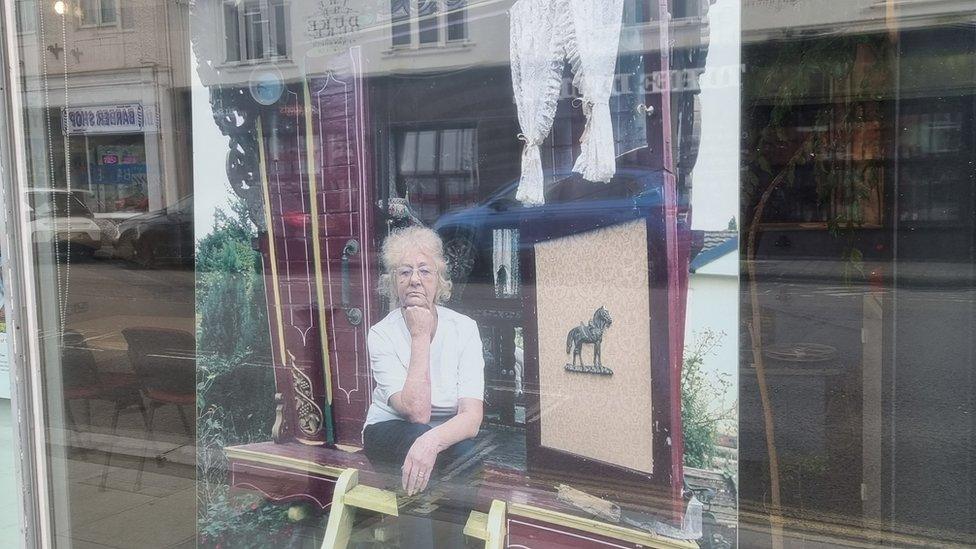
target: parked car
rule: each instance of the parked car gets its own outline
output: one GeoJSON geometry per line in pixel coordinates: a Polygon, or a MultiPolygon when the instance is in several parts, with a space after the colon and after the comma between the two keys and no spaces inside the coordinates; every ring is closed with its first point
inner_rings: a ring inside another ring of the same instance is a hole
{"type": "Polygon", "coordinates": [[[54,245],[54,251],[65,255],[58,260],[71,256],[92,257],[101,246],[102,238],[101,230],[95,221],[93,212],[72,192],[65,189],[35,189],[27,192],[31,218],[31,230],[33,242],[37,245],[54,245]]]}
{"type": "Polygon", "coordinates": [[[193,208],[193,197],[190,195],[165,208],[131,217],[118,225],[119,236],[116,246],[116,257],[135,262],[144,267],[167,265],[189,266],[193,264],[194,255],[193,208]]]}
{"type": "Polygon", "coordinates": [[[443,237],[445,253],[452,263],[452,277],[458,279],[477,278],[489,274],[496,230],[524,228],[526,223],[569,227],[613,225],[633,218],[635,208],[662,203],[662,172],[622,167],[609,183],[591,182],[574,173],[559,177],[555,183],[548,185],[545,194],[545,204],[536,206],[524,206],[515,198],[518,185],[518,180],[510,182],[475,206],[446,213],[432,227],[443,237]]]}

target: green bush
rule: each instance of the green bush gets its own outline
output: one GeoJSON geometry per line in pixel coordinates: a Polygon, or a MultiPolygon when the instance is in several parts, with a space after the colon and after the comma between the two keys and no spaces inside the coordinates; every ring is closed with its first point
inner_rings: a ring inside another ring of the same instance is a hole
{"type": "Polygon", "coordinates": [[[696,335],[693,345],[685,349],[681,381],[681,411],[684,446],[684,465],[700,468],[711,468],[713,459],[716,454],[716,441],[720,422],[735,418],[735,406],[715,410],[714,402],[723,402],[732,384],[727,375],[717,374],[710,375],[704,368],[705,359],[715,354],[725,334],[708,330],[696,335]]]}
{"type": "Polygon", "coordinates": [[[197,336],[198,482],[199,542],[205,546],[224,547],[264,547],[288,537],[293,527],[286,518],[286,510],[249,494],[232,495],[228,483],[228,464],[224,451],[227,446],[269,440],[274,416],[274,378],[267,324],[267,313],[260,256],[250,245],[257,229],[250,223],[242,200],[232,205],[231,216],[218,209],[212,232],[200,241],[197,252],[197,336]]]}

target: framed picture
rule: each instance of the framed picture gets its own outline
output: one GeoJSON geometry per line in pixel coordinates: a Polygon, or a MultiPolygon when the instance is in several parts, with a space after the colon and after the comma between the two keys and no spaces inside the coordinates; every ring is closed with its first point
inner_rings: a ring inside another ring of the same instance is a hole
{"type": "Polygon", "coordinates": [[[580,488],[580,479],[593,479],[592,485],[583,486],[588,492],[623,503],[620,498],[653,501],[658,509],[663,501],[670,502],[673,512],[681,512],[681,502],[680,353],[672,336],[674,327],[683,325],[682,293],[680,255],[668,259],[667,238],[676,238],[677,231],[667,231],[662,195],[652,192],[641,196],[639,208],[581,219],[569,224],[522,225],[521,257],[527,410],[527,455],[529,474],[563,475],[580,488]]]}

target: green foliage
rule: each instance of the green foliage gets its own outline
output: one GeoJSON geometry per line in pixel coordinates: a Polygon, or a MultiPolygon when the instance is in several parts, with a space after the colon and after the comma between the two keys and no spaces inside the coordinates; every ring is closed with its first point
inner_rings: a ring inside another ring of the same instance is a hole
{"type": "Polygon", "coordinates": [[[231,495],[224,491],[214,497],[210,505],[201,509],[199,533],[199,543],[204,546],[248,549],[281,546],[294,534],[294,527],[287,522],[287,508],[270,504],[256,496],[247,494],[231,495]]]}
{"type": "Polygon", "coordinates": [[[260,256],[250,245],[256,230],[248,219],[243,202],[239,200],[233,206],[233,215],[229,216],[220,210],[216,211],[213,231],[200,241],[197,254],[197,302],[200,321],[198,333],[198,350],[204,354],[214,353],[224,357],[249,354],[253,349],[268,349],[268,335],[260,256]]]}
{"type": "Polygon", "coordinates": [[[225,447],[270,439],[270,428],[274,419],[274,384],[261,260],[251,243],[256,231],[247,216],[243,201],[232,204],[232,215],[217,210],[213,231],[199,242],[197,257],[197,312],[198,370],[197,374],[198,442],[198,502],[201,542],[207,545],[227,547],[255,547],[272,546],[291,529],[283,509],[254,496],[232,496],[229,487],[225,447]]]}
{"type": "Polygon", "coordinates": [[[717,451],[716,443],[719,424],[723,421],[735,419],[735,405],[725,407],[724,401],[733,383],[727,374],[716,373],[710,376],[704,367],[706,358],[714,355],[725,334],[706,330],[696,336],[695,342],[685,350],[683,367],[681,377],[681,409],[684,444],[684,464],[691,467],[710,468],[717,451]],[[716,411],[715,402],[722,403],[722,408],[716,411]]]}

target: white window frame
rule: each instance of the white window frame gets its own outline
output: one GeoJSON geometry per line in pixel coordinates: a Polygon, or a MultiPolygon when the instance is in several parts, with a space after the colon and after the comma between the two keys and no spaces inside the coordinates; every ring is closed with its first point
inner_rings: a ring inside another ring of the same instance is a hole
{"type": "Polygon", "coordinates": [[[290,2],[286,0],[245,0],[239,3],[232,0],[223,0],[219,5],[220,17],[222,33],[220,37],[223,63],[230,65],[240,65],[255,64],[270,61],[288,60],[292,54],[291,41],[290,2]],[[261,56],[247,59],[247,31],[245,14],[248,6],[258,5],[266,21],[262,26],[262,37],[263,51],[261,56]],[[234,60],[229,59],[229,51],[227,47],[227,34],[228,30],[226,14],[227,5],[232,5],[236,11],[237,16],[238,48],[238,59],[234,60]],[[277,27],[277,10],[272,8],[278,5],[283,6],[284,30],[282,38],[284,42],[285,54],[278,54],[273,47],[271,39],[277,27]]]}

